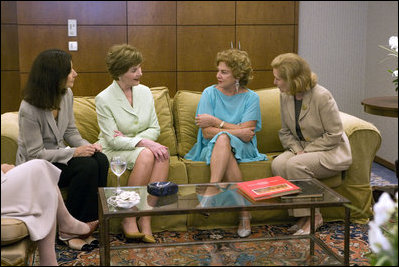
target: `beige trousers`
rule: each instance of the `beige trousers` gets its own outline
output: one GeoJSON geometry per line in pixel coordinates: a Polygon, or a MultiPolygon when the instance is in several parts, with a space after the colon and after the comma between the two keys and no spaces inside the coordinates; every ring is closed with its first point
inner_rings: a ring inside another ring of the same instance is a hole
{"type": "MultiPolygon", "coordinates": [[[[280,176],[289,180],[291,179],[308,178],[314,178],[321,179],[333,176],[339,173],[339,171],[335,171],[328,169],[321,165],[319,160],[321,152],[312,152],[296,155],[290,151],[285,151],[277,157],[272,161],[272,172],[274,176],[280,176]]],[[[310,209],[296,209],[290,212],[292,214],[296,217],[310,216],[310,209]]],[[[319,209],[317,208],[315,213],[320,213],[319,209]]]]}
{"type": "Polygon", "coordinates": [[[321,164],[319,160],[320,156],[323,152],[310,152],[296,155],[290,151],[285,151],[277,157],[272,161],[272,171],[273,175],[282,177],[288,179],[310,178],[314,178],[321,179],[337,175],[340,171],[331,170],[326,168],[321,164]]]}

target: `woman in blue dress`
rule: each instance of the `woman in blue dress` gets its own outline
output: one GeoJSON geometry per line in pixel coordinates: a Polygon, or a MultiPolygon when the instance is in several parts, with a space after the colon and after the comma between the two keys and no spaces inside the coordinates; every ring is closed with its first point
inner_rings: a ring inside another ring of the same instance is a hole
{"type": "MultiPolygon", "coordinates": [[[[200,127],[197,137],[197,142],[184,158],[195,161],[205,161],[210,167],[211,174],[210,183],[216,183],[224,181],[233,182],[242,181],[242,175],[237,163],[266,160],[267,156],[258,152],[255,132],[260,131],[261,127],[261,115],[258,95],[245,86],[252,77],[252,68],[247,52],[235,49],[228,49],[217,54],[216,63],[218,69],[217,76],[218,84],[210,86],[204,90],[197,108],[195,123],[200,127]]],[[[251,232],[249,212],[241,212],[238,233],[240,237],[249,236],[251,232]]],[[[203,200],[215,194],[214,187],[210,187],[205,192],[203,200]]]]}

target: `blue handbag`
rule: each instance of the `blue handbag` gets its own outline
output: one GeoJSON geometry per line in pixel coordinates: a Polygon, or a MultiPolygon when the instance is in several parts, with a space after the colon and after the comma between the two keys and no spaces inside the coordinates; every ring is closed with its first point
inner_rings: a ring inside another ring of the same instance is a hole
{"type": "Polygon", "coordinates": [[[159,196],[165,196],[175,194],[178,192],[178,185],[172,182],[154,182],[156,183],[151,183],[147,185],[147,192],[152,195],[159,196]]]}

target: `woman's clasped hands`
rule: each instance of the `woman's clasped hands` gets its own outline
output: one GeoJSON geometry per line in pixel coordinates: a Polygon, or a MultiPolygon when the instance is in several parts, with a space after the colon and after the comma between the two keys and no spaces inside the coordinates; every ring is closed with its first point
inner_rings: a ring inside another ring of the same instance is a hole
{"type": "Polygon", "coordinates": [[[90,144],[86,145],[83,145],[76,148],[74,153],[73,157],[86,157],[91,156],[96,152],[101,152],[102,150],[102,146],[99,144],[90,144]]]}

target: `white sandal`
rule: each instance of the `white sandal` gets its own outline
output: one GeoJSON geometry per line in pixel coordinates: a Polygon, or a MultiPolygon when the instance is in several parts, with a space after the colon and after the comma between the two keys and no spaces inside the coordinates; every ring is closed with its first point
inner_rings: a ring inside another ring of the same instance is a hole
{"type": "Polygon", "coordinates": [[[248,237],[251,233],[251,229],[250,225],[251,215],[247,216],[243,216],[239,218],[240,222],[237,232],[238,235],[242,238],[248,237]],[[249,224],[249,229],[248,229],[244,227],[245,225],[246,220],[248,220],[249,224]],[[243,228],[240,227],[243,226],[243,228]]]}

